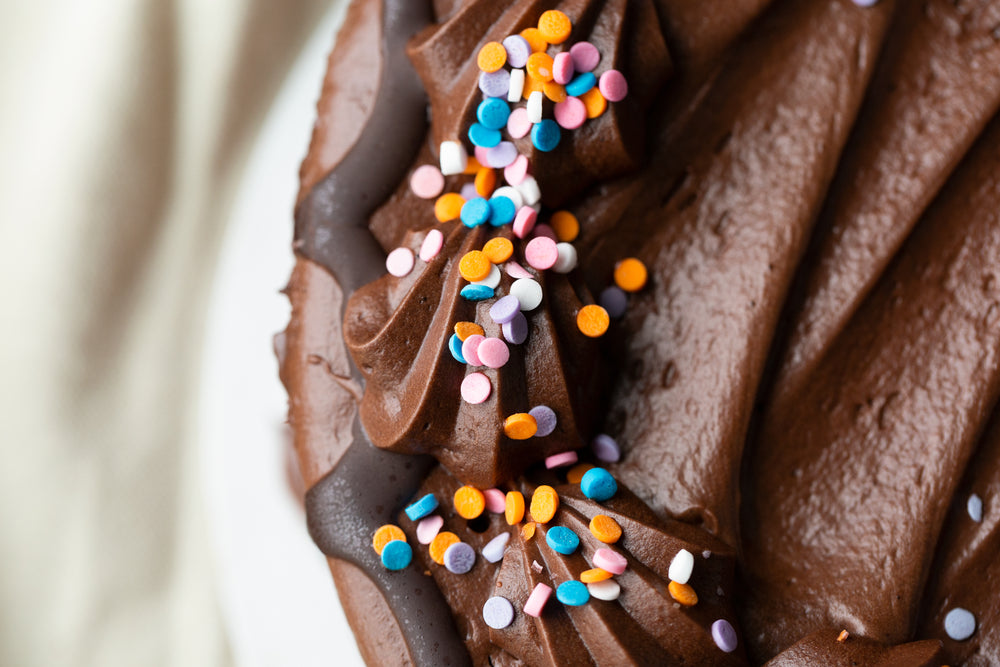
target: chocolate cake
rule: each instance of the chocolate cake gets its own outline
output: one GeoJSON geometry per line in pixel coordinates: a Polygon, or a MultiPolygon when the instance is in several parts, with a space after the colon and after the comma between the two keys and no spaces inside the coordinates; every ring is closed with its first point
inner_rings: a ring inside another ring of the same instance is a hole
{"type": "Polygon", "coordinates": [[[1000,665],[1000,1],[980,0],[353,0],[329,62],[294,219],[296,264],[287,289],[293,315],[277,346],[306,494],[309,532],[326,556],[362,655],[372,665],[1000,665]]]}

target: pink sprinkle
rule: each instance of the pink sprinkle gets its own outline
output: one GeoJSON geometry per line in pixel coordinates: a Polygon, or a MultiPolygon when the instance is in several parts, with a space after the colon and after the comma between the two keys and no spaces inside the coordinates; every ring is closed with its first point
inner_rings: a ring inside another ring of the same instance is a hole
{"type": "Polygon", "coordinates": [[[523,608],[523,612],[527,615],[534,617],[539,617],[544,607],[552,592],[552,588],[542,583],[537,583],[528,599],[524,604],[523,608]]]}
{"type": "Polygon", "coordinates": [[[492,513],[497,514],[501,514],[505,513],[506,507],[506,497],[503,491],[496,488],[491,488],[483,491],[487,510],[492,513]]]}
{"type": "Polygon", "coordinates": [[[509,276],[515,279],[515,280],[524,278],[533,279],[535,276],[522,267],[520,264],[515,261],[511,260],[505,264],[505,269],[509,276]]]}
{"type": "Polygon", "coordinates": [[[555,56],[553,64],[553,78],[556,83],[564,85],[568,83],[572,80],[574,73],[574,63],[570,52],[562,52],[555,56]]]}
{"type": "Polygon", "coordinates": [[[513,110],[508,118],[507,127],[508,134],[515,139],[523,138],[531,130],[532,124],[528,116],[527,110],[523,106],[513,110]]]}
{"type": "Polygon", "coordinates": [[[563,101],[556,104],[554,108],[554,113],[555,119],[560,126],[566,129],[572,130],[581,127],[587,118],[587,112],[586,107],[580,99],[570,96],[563,101]]]}
{"type": "Polygon", "coordinates": [[[627,567],[627,562],[626,558],[618,553],[607,548],[600,548],[594,553],[593,560],[594,566],[603,569],[616,575],[622,574],[627,567]]]}
{"type": "Polygon", "coordinates": [[[515,235],[519,238],[524,238],[534,229],[537,218],[537,211],[528,206],[522,206],[516,214],[512,228],[515,235]]]}
{"type": "Polygon", "coordinates": [[[488,149],[480,146],[476,146],[474,152],[475,157],[478,163],[482,166],[486,166],[488,162],[488,149]]]}
{"type": "Polygon", "coordinates": [[[477,353],[479,347],[486,338],[479,334],[472,334],[463,341],[462,350],[462,356],[468,364],[475,366],[479,366],[483,365],[477,353]]]}
{"type": "Polygon", "coordinates": [[[563,466],[572,465],[578,461],[578,457],[577,452],[572,450],[550,456],[545,459],[545,464],[547,469],[550,469],[563,466]]]}
{"type": "Polygon", "coordinates": [[[600,52],[594,45],[588,42],[578,42],[571,47],[569,52],[572,57],[575,71],[581,73],[590,72],[596,67],[600,60],[600,52]]]}
{"type": "MultiPolygon", "coordinates": [[[[493,369],[500,368],[506,364],[510,355],[508,346],[504,341],[498,338],[490,337],[480,342],[476,352],[482,364],[493,369]]],[[[463,347],[463,357],[464,355],[464,345],[463,347]]]]}
{"type": "Polygon", "coordinates": [[[413,192],[419,197],[425,199],[431,199],[436,197],[443,191],[444,185],[444,178],[440,170],[436,167],[432,165],[423,165],[415,170],[411,176],[410,185],[413,192]]]}
{"type": "Polygon", "coordinates": [[[530,266],[539,270],[545,270],[551,268],[555,264],[558,259],[558,249],[555,241],[545,237],[538,236],[527,243],[524,251],[525,259],[530,266]]]}
{"type": "Polygon", "coordinates": [[[516,186],[522,182],[528,174],[529,164],[527,157],[523,155],[519,155],[511,164],[505,167],[504,172],[504,176],[507,183],[512,186],[516,186]]]}
{"type": "Polygon", "coordinates": [[[430,544],[443,526],[443,518],[439,515],[433,515],[423,519],[417,524],[416,533],[419,543],[425,545],[430,544]]]}
{"type": "Polygon", "coordinates": [[[548,224],[537,224],[534,229],[534,237],[544,237],[554,241],[558,240],[554,230],[548,224]]]}
{"type": "Polygon", "coordinates": [[[432,229],[427,234],[423,241],[419,252],[419,256],[422,261],[428,262],[437,256],[443,246],[444,235],[440,230],[432,229]]]}
{"type": "Polygon", "coordinates": [[[394,276],[399,277],[403,277],[409,274],[413,270],[414,264],[414,256],[412,252],[409,248],[401,247],[390,252],[386,259],[386,267],[388,272],[394,276]]]}
{"type": "MultiPolygon", "coordinates": [[[[467,375],[463,380],[461,386],[461,394],[463,399],[470,404],[480,404],[486,401],[490,396],[492,389],[490,381],[488,377],[482,373],[477,372],[467,375]]],[[[481,351],[482,345],[479,346],[481,351]]]]}
{"type": "Polygon", "coordinates": [[[610,102],[616,102],[620,101],[626,97],[628,90],[628,85],[623,73],[613,69],[607,71],[601,75],[599,82],[599,89],[602,95],[610,102]]]}

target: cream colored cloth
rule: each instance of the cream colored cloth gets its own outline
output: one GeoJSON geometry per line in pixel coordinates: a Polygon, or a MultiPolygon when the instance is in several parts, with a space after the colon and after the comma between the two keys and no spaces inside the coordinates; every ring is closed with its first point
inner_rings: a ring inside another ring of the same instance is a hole
{"type": "Polygon", "coordinates": [[[0,305],[0,587],[0,665],[220,665],[232,662],[216,601],[194,451],[194,397],[208,286],[233,190],[255,132],[280,81],[326,4],[318,0],[96,0],[89,2],[2,0],[0,7],[0,277],[4,295],[0,305]]]}

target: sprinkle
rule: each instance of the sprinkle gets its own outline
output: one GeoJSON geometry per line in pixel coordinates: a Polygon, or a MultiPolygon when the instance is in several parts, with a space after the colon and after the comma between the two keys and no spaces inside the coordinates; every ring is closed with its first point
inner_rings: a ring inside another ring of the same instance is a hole
{"type": "Polygon", "coordinates": [[[432,513],[438,506],[438,502],[433,493],[429,493],[407,507],[403,510],[411,521],[417,521],[432,513]]]}
{"type": "Polygon", "coordinates": [[[552,214],[550,221],[550,225],[556,234],[557,240],[561,242],[572,242],[578,237],[580,229],[580,223],[574,214],[569,211],[561,210],[552,214]]]}
{"type": "Polygon", "coordinates": [[[618,553],[608,548],[600,548],[595,551],[593,557],[593,563],[595,566],[617,575],[623,574],[627,567],[627,561],[625,557],[618,553]]]}
{"type": "Polygon", "coordinates": [[[646,266],[639,260],[635,258],[628,258],[618,262],[614,270],[614,280],[618,287],[627,292],[636,292],[642,289],[645,285],[647,281],[648,273],[646,266]]]}
{"type": "Polygon", "coordinates": [[[509,343],[519,345],[523,343],[527,338],[529,331],[527,321],[523,313],[518,312],[510,322],[501,325],[501,330],[505,340],[509,343]]]}
{"type": "Polygon", "coordinates": [[[580,574],[580,581],[588,584],[610,579],[613,575],[608,571],[598,568],[595,568],[586,570],[580,574]]]}
{"type": "Polygon", "coordinates": [[[589,524],[590,531],[595,538],[604,543],[608,544],[612,544],[616,542],[621,538],[622,530],[619,524],[612,518],[606,515],[595,515],[591,520],[589,524]]]}
{"type": "Polygon", "coordinates": [[[537,583],[523,607],[523,612],[527,615],[534,617],[539,617],[552,592],[552,588],[542,583],[537,583]]]}
{"type": "Polygon", "coordinates": [[[397,540],[406,541],[405,533],[397,526],[390,524],[382,526],[374,533],[372,545],[377,554],[381,555],[385,545],[392,541],[397,540]]]}
{"type": "Polygon", "coordinates": [[[476,174],[482,165],[475,156],[471,156],[467,158],[466,168],[463,170],[462,174],[467,175],[472,175],[476,174]]]}
{"type": "Polygon", "coordinates": [[[573,58],[570,52],[562,52],[555,56],[553,63],[553,80],[559,84],[566,84],[571,81],[575,72],[575,67],[573,58]]]}
{"type": "Polygon", "coordinates": [[[480,196],[477,190],[475,182],[463,183],[459,192],[463,199],[467,201],[480,196]]]}
{"type": "Polygon", "coordinates": [[[607,312],[601,306],[595,305],[588,305],[581,308],[577,315],[577,325],[580,331],[586,336],[593,338],[599,337],[605,334],[610,324],[610,319],[607,312]]]}
{"type": "Polygon", "coordinates": [[[515,69],[510,72],[510,76],[508,92],[506,98],[508,102],[515,103],[520,102],[524,90],[525,82],[525,72],[521,69],[515,69]]]}
{"type": "Polygon", "coordinates": [[[505,269],[509,276],[515,279],[519,279],[524,278],[533,279],[534,275],[528,271],[516,261],[511,260],[504,264],[505,269]]]}
{"type": "Polygon", "coordinates": [[[621,455],[620,448],[616,441],[610,436],[606,434],[599,434],[591,441],[591,447],[595,457],[600,461],[612,463],[619,461],[621,455]]]}
{"type": "Polygon", "coordinates": [[[381,552],[381,560],[384,567],[391,571],[397,571],[406,568],[412,561],[412,547],[404,541],[394,540],[387,543],[381,552]]]}
{"type": "Polygon", "coordinates": [[[671,562],[668,571],[668,575],[669,579],[680,584],[687,584],[693,571],[694,563],[694,557],[687,549],[681,549],[674,557],[671,562]]]}
{"type": "Polygon", "coordinates": [[[452,532],[446,531],[437,534],[430,543],[429,550],[429,554],[434,562],[440,565],[444,565],[444,554],[451,546],[460,542],[458,536],[452,532]]]}
{"type": "Polygon", "coordinates": [[[562,242],[556,244],[558,256],[556,261],[552,268],[556,273],[565,274],[570,272],[575,269],[578,263],[578,254],[573,244],[562,242]]]}
{"type": "Polygon", "coordinates": [[[874,6],[880,0],[853,0],[854,4],[859,7],[866,8],[874,6]]]}
{"type": "Polygon", "coordinates": [[[498,338],[494,337],[489,337],[482,341],[477,350],[477,353],[482,364],[490,368],[498,369],[502,367],[508,362],[510,355],[509,349],[505,342],[498,338]]]}
{"type": "Polygon", "coordinates": [[[525,504],[523,494],[517,491],[511,491],[506,494],[505,501],[505,518],[508,525],[515,525],[523,519],[525,511],[525,504]]]}
{"type": "Polygon", "coordinates": [[[509,293],[517,297],[522,312],[531,311],[538,307],[541,303],[543,296],[543,291],[540,284],[536,280],[523,278],[514,281],[511,285],[509,293]]]}
{"type": "Polygon", "coordinates": [[[516,186],[517,191],[523,196],[523,203],[532,206],[539,202],[541,198],[541,192],[535,177],[528,175],[521,183],[516,186]]]}
{"type": "Polygon", "coordinates": [[[498,324],[509,322],[520,312],[520,304],[516,297],[512,295],[507,295],[496,301],[491,307],[489,311],[489,315],[494,322],[498,324]]]}
{"type": "Polygon", "coordinates": [[[475,372],[468,375],[463,379],[460,390],[463,400],[470,404],[476,405],[485,402],[490,396],[492,389],[489,378],[485,375],[479,372],[475,372]]]}
{"type": "Polygon", "coordinates": [[[401,247],[395,249],[389,253],[386,259],[386,267],[388,272],[392,275],[398,277],[404,277],[410,273],[414,267],[414,254],[409,248],[401,247]]]}
{"type": "Polygon", "coordinates": [[[436,199],[434,210],[436,219],[440,222],[447,222],[460,217],[461,211],[466,201],[463,197],[456,193],[447,193],[436,199]]]}
{"type": "Polygon", "coordinates": [[[544,94],[544,90],[545,82],[534,78],[527,73],[525,76],[525,81],[522,92],[522,97],[525,101],[529,100],[532,93],[537,92],[544,94]]]}
{"type": "Polygon", "coordinates": [[[485,335],[484,329],[479,325],[473,322],[462,321],[455,324],[454,331],[460,340],[463,341],[471,335],[476,334],[481,335],[485,335]]]}
{"type": "Polygon", "coordinates": [[[671,581],[668,585],[668,591],[673,599],[683,606],[688,607],[696,605],[698,601],[697,594],[691,586],[675,581],[671,581]]]}
{"type": "Polygon", "coordinates": [[[544,437],[549,435],[555,430],[557,423],[557,417],[555,412],[547,406],[543,405],[539,405],[532,408],[528,413],[535,418],[537,425],[536,437],[544,437]]]}
{"type": "Polygon", "coordinates": [[[730,653],[736,649],[737,645],[737,635],[732,625],[726,619],[719,619],[714,622],[711,627],[712,636],[716,644],[723,652],[730,653]]]}
{"type": "Polygon", "coordinates": [[[596,67],[600,60],[600,52],[594,45],[589,42],[584,41],[575,43],[570,49],[569,52],[572,58],[575,71],[580,72],[590,72],[596,67]]]}
{"type": "Polygon", "coordinates": [[[581,97],[597,85],[597,79],[593,73],[589,72],[578,74],[570,83],[566,84],[566,91],[568,95],[575,97],[581,97]]]}
{"type": "Polygon", "coordinates": [[[496,514],[503,514],[505,511],[505,496],[504,492],[496,488],[491,488],[483,491],[486,509],[491,513],[496,514]]]}
{"type": "Polygon", "coordinates": [[[978,523],[982,521],[983,515],[983,500],[976,494],[974,493],[969,496],[967,503],[967,511],[970,517],[973,521],[978,523]]]}
{"type": "Polygon", "coordinates": [[[607,470],[597,467],[588,471],[584,475],[581,481],[581,490],[586,497],[599,502],[607,501],[617,493],[617,483],[612,475],[607,470]]]}
{"type": "Polygon", "coordinates": [[[563,452],[550,456],[545,459],[545,464],[547,469],[551,469],[571,465],[578,461],[578,456],[576,451],[571,450],[569,451],[563,452]]]}
{"type": "Polygon", "coordinates": [[[586,107],[582,101],[576,97],[567,97],[566,99],[559,102],[555,105],[554,112],[555,119],[559,126],[565,129],[573,130],[581,127],[587,119],[587,112],[586,107]]]}
{"type": "Polygon", "coordinates": [[[487,277],[482,280],[473,282],[473,284],[484,286],[495,290],[501,280],[502,276],[499,267],[494,265],[490,267],[490,272],[487,277]]]}
{"type": "Polygon", "coordinates": [[[555,149],[559,145],[561,138],[561,131],[558,124],[554,121],[550,119],[544,119],[535,124],[531,132],[532,144],[539,150],[543,152],[549,152],[555,149]]]}
{"type": "Polygon", "coordinates": [[[562,526],[556,526],[549,529],[546,533],[546,541],[549,547],[560,554],[566,555],[570,555],[578,548],[580,541],[579,537],[570,529],[562,526]]]}
{"type": "Polygon", "coordinates": [[[539,31],[544,39],[551,44],[561,44],[569,37],[572,27],[571,21],[565,13],[557,10],[550,10],[543,13],[539,19],[538,26],[539,31]]]}
{"type": "Polygon", "coordinates": [[[591,596],[597,599],[605,601],[612,601],[617,600],[620,594],[620,585],[612,579],[587,584],[588,590],[591,596]]]}
{"type": "Polygon", "coordinates": [[[485,148],[491,148],[498,145],[501,140],[501,133],[495,129],[490,129],[477,122],[472,124],[468,131],[468,137],[474,146],[485,148]]]}
{"type": "Polygon", "coordinates": [[[495,596],[488,599],[484,605],[482,612],[485,623],[492,629],[500,630],[508,627],[513,622],[514,614],[514,609],[511,603],[507,599],[500,596],[495,596]]]}
{"type": "Polygon", "coordinates": [[[462,355],[468,364],[475,366],[481,366],[482,364],[478,356],[477,351],[481,343],[486,340],[485,336],[473,334],[465,339],[462,344],[462,355]]]}
{"type": "Polygon", "coordinates": [[[448,547],[444,554],[444,566],[451,572],[457,574],[464,574],[470,571],[475,564],[476,556],[476,551],[468,544],[463,542],[459,542],[448,547]]]}
{"type": "Polygon", "coordinates": [[[542,119],[542,107],[544,96],[541,91],[534,91],[529,96],[526,108],[527,118],[532,123],[539,123],[542,119]]]}
{"type": "Polygon", "coordinates": [[[543,83],[553,80],[553,58],[544,52],[538,52],[530,55],[527,60],[526,67],[527,75],[533,79],[543,83]]]}
{"type": "Polygon", "coordinates": [[[485,545],[482,549],[482,555],[488,562],[493,563],[499,562],[503,557],[508,542],[510,537],[510,533],[505,532],[498,535],[485,545]]]}
{"type": "MultiPolygon", "coordinates": [[[[537,573],[541,573],[544,569],[542,565],[538,561],[533,559],[530,567],[533,571],[537,573]]],[[[534,532],[534,526],[537,524],[532,523],[532,535],[534,532]]]]}
{"type": "Polygon", "coordinates": [[[609,286],[602,291],[599,297],[599,302],[601,306],[605,308],[611,318],[620,318],[625,314],[627,307],[627,294],[617,286],[609,286]]]}
{"type": "Polygon", "coordinates": [[[521,193],[518,189],[508,185],[505,185],[495,190],[491,198],[505,197],[511,200],[518,209],[524,205],[524,199],[521,193]]]}
{"type": "MultiPolygon", "coordinates": [[[[536,531],[537,524],[534,522],[528,522],[522,527],[521,532],[521,536],[522,540],[526,541],[530,541],[533,537],[536,531]]],[[[532,567],[535,568],[535,562],[533,562],[532,567]]],[[[540,566],[536,571],[541,571],[540,566]]]]}
{"type": "Polygon", "coordinates": [[[846,641],[849,637],[849,633],[846,629],[842,629],[837,638],[838,643],[842,643],[846,641]]]}
{"type": "Polygon", "coordinates": [[[537,212],[533,209],[527,206],[522,206],[517,213],[513,225],[513,232],[519,238],[525,238],[534,228],[537,218],[537,212]]]}
{"type": "Polygon", "coordinates": [[[441,143],[439,152],[440,158],[440,170],[443,175],[451,175],[463,173],[466,168],[468,161],[468,156],[464,147],[460,142],[452,141],[446,141],[441,143]]]}
{"type": "Polygon", "coordinates": [[[493,298],[495,293],[494,290],[484,285],[471,284],[462,288],[460,295],[464,298],[471,301],[479,301],[493,298]]]}
{"type": "Polygon", "coordinates": [[[425,262],[429,262],[438,255],[443,245],[444,238],[442,232],[436,229],[433,229],[428,232],[423,241],[419,253],[419,258],[425,262]]]}
{"type": "Polygon", "coordinates": [[[545,524],[552,520],[559,505],[559,498],[557,492],[550,486],[546,485],[542,485],[536,488],[532,496],[529,511],[534,522],[545,524]]]}
{"type": "Polygon", "coordinates": [[[532,52],[539,52],[544,51],[548,48],[548,43],[538,28],[528,28],[520,32],[520,36],[526,40],[532,52]]]}
{"type": "Polygon", "coordinates": [[[489,221],[491,226],[498,227],[514,222],[517,208],[515,203],[507,196],[500,195],[490,199],[488,203],[490,210],[489,221]]]}
{"type": "Polygon", "coordinates": [[[487,164],[486,155],[487,157],[487,147],[475,146],[474,149],[474,157],[476,161],[480,166],[476,169],[475,173],[478,173],[478,169],[487,164]]]}
{"type": "Polygon", "coordinates": [[[534,232],[534,236],[539,237],[543,237],[548,238],[555,242],[557,241],[557,237],[554,230],[549,225],[545,224],[540,224],[536,226],[534,232]]]}
{"type": "Polygon", "coordinates": [[[487,151],[487,163],[490,167],[497,168],[504,168],[511,164],[518,156],[518,150],[512,142],[502,141],[487,151]]]}
{"type": "Polygon", "coordinates": [[[546,270],[552,267],[556,262],[558,258],[558,250],[555,242],[550,239],[543,237],[537,237],[528,242],[524,250],[525,259],[531,267],[540,270],[546,270]]]}
{"type": "Polygon", "coordinates": [[[495,237],[485,243],[482,250],[493,264],[502,264],[508,260],[513,254],[513,244],[509,239],[502,237],[495,237]]]}
{"type": "Polygon", "coordinates": [[[506,58],[507,62],[511,67],[516,68],[524,67],[528,57],[532,51],[531,46],[525,38],[519,35],[511,35],[504,39],[502,44],[506,51],[506,58]]]}
{"type": "MultiPolygon", "coordinates": [[[[473,282],[485,279],[488,275],[492,264],[486,254],[480,251],[472,250],[465,254],[459,262],[459,270],[463,278],[468,281],[473,282]]],[[[485,200],[478,200],[481,201],[485,203],[485,200]]]]}
{"type": "Polygon", "coordinates": [[[527,157],[523,155],[519,155],[512,163],[505,167],[504,172],[504,178],[510,185],[515,186],[522,182],[528,174],[529,164],[527,157]]]}
{"type": "Polygon", "coordinates": [[[457,334],[453,334],[449,339],[448,345],[450,353],[454,359],[460,363],[465,364],[467,363],[465,359],[462,355],[462,347],[463,341],[457,334]]]}
{"type": "Polygon", "coordinates": [[[492,73],[484,72],[479,75],[479,87],[482,93],[488,97],[504,98],[508,94],[510,86],[510,73],[505,69],[500,69],[492,73]]]}
{"type": "Polygon", "coordinates": [[[579,96],[579,99],[585,104],[588,119],[593,119],[602,115],[607,110],[607,101],[597,88],[592,88],[591,90],[579,96]]]}
{"type": "Polygon", "coordinates": [[[526,413],[515,413],[505,419],[503,428],[506,435],[510,438],[516,440],[523,440],[528,439],[534,436],[537,430],[537,426],[533,417],[526,413]]]}
{"type": "Polygon", "coordinates": [[[589,602],[590,594],[586,585],[578,581],[570,581],[563,582],[556,589],[557,600],[568,606],[581,606],[589,602]]]}
{"type": "Polygon", "coordinates": [[[587,471],[595,467],[595,466],[589,463],[579,463],[567,472],[567,481],[572,484],[579,484],[587,471]]]}
{"type": "Polygon", "coordinates": [[[551,101],[555,103],[561,103],[567,99],[567,95],[564,86],[553,81],[545,83],[542,89],[544,96],[551,101]]]}
{"type": "Polygon", "coordinates": [[[410,183],[411,189],[415,195],[423,199],[432,199],[440,195],[444,187],[444,178],[440,170],[436,167],[432,165],[423,165],[415,170],[411,176],[410,183]]]}
{"type": "Polygon", "coordinates": [[[486,44],[480,49],[477,58],[477,64],[480,69],[485,72],[495,72],[503,67],[507,61],[507,52],[505,48],[501,43],[493,41],[486,44]]]}
{"type": "Polygon", "coordinates": [[[950,610],[945,617],[944,622],[944,628],[947,635],[952,639],[956,641],[963,641],[969,639],[975,631],[976,627],[976,620],[973,614],[964,608],[957,607],[950,610]]]}
{"type": "Polygon", "coordinates": [[[617,70],[611,69],[601,75],[599,85],[599,90],[606,99],[611,102],[618,102],[625,98],[628,92],[628,85],[626,80],[622,73],[617,70]]]}
{"type": "Polygon", "coordinates": [[[432,515],[423,519],[417,524],[416,531],[418,542],[423,545],[429,545],[433,540],[443,526],[444,520],[440,515],[432,515]]]}

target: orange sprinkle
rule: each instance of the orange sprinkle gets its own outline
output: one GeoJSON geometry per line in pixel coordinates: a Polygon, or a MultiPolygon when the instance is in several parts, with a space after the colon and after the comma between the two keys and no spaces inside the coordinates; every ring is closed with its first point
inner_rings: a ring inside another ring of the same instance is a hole
{"type": "Polygon", "coordinates": [[[845,642],[849,637],[849,633],[846,629],[842,629],[837,638],[837,641],[841,643],[845,642]]]}
{"type": "Polygon", "coordinates": [[[467,485],[458,489],[454,495],[454,503],[456,511],[463,519],[471,520],[476,518],[481,515],[485,508],[485,496],[480,490],[471,486],[467,485]]]}
{"type": "Polygon", "coordinates": [[[570,36],[572,25],[568,16],[563,12],[556,10],[550,10],[543,13],[539,19],[538,28],[542,36],[551,44],[561,44],[570,36]]]}
{"type": "Polygon", "coordinates": [[[515,525],[523,519],[525,512],[525,506],[523,494],[517,491],[511,491],[506,494],[505,503],[505,519],[509,525],[515,525]]]}
{"type": "Polygon", "coordinates": [[[616,266],[614,272],[614,281],[621,289],[627,292],[636,292],[642,289],[646,284],[648,273],[646,266],[639,260],[635,258],[628,258],[619,262],[616,266]]]}
{"type": "Polygon", "coordinates": [[[548,48],[548,43],[543,36],[541,32],[538,28],[527,28],[520,33],[521,38],[522,37],[527,41],[532,52],[543,52],[548,48]]]}
{"type": "Polygon", "coordinates": [[[592,338],[596,338],[602,336],[607,330],[610,324],[610,318],[607,312],[603,307],[596,305],[587,305],[580,309],[577,315],[577,324],[580,331],[585,335],[592,338]]]}
{"type": "Polygon", "coordinates": [[[478,67],[485,72],[495,72],[500,69],[506,64],[507,58],[506,50],[501,43],[494,41],[486,44],[480,49],[477,58],[478,67]]]}
{"type": "Polygon", "coordinates": [[[489,198],[496,186],[497,178],[495,170],[487,167],[482,167],[477,171],[474,183],[477,194],[482,197],[489,198]]]}
{"type": "Polygon", "coordinates": [[[534,535],[536,531],[536,524],[533,522],[528,522],[522,527],[521,534],[523,541],[530,541],[534,535]]]}
{"type": "Polygon", "coordinates": [[[600,568],[594,568],[582,572],[580,576],[580,581],[584,583],[593,583],[610,579],[613,575],[609,572],[600,568]]]}
{"type": "Polygon", "coordinates": [[[543,52],[531,54],[528,58],[526,66],[527,74],[537,81],[546,82],[551,81],[553,77],[553,58],[543,52]]]}
{"type": "Polygon", "coordinates": [[[564,86],[553,81],[544,83],[543,90],[544,95],[550,100],[555,103],[559,103],[565,101],[567,97],[567,94],[564,86]]]}
{"type": "Polygon", "coordinates": [[[484,329],[476,323],[463,321],[455,324],[454,330],[459,339],[463,341],[471,335],[485,335],[484,329]]]}
{"type": "Polygon", "coordinates": [[[510,438],[516,440],[524,440],[533,437],[537,431],[537,423],[534,417],[527,413],[515,413],[507,418],[504,423],[504,433],[510,438]]]}
{"type": "Polygon", "coordinates": [[[470,175],[477,174],[479,169],[483,167],[474,156],[470,155],[467,159],[467,165],[465,169],[462,173],[465,175],[470,175]]]}
{"type": "Polygon", "coordinates": [[[459,263],[459,269],[460,273],[465,280],[472,282],[483,280],[489,276],[492,266],[492,264],[487,256],[482,251],[472,250],[465,254],[461,259],[459,263]]]}
{"type": "Polygon", "coordinates": [[[434,206],[434,211],[436,219],[440,222],[447,222],[459,218],[462,207],[465,203],[465,199],[460,195],[456,193],[446,193],[437,199],[434,206]]]}
{"type": "Polygon", "coordinates": [[[579,484],[582,480],[583,475],[589,470],[596,466],[588,463],[579,463],[572,467],[567,473],[567,481],[571,484],[579,484]]]}
{"type": "Polygon", "coordinates": [[[549,223],[560,242],[573,242],[578,236],[580,229],[580,225],[578,220],[575,215],[568,211],[556,211],[552,216],[549,223]]]}
{"type": "Polygon", "coordinates": [[[600,541],[607,544],[611,544],[616,542],[621,538],[622,530],[618,523],[611,517],[604,515],[595,515],[590,522],[589,528],[594,537],[600,541]]]}
{"type": "Polygon", "coordinates": [[[607,101],[600,92],[599,88],[595,86],[594,88],[580,96],[580,100],[584,103],[587,113],[588,119],[593,119],[598,117],[604,113],[607,108],[607,101]]]}
{"type": "Polygon", "coordinates": [[[406,537],[403,531],[395,525],[388,524],[382,526],[375,532],[372,545],[377,554],[381,555],[383,548],[391,541],[399,540],[406,542],[406,537]]]}
{"type": "Polygon", "coordinates": [[[544,524],[552,520],[559,506],[559,496],[551,486],[543,485],[537,488],[532,496],[530,506],[530,512],[532,519],[536,522],[544,524]]]}
{"type": "Polygon", "coordinates": [[[527,100],[530,96],[531,93],[537,91],[544,92],[545,82],[536,79],[526,74],[522,95],[523,99],[527,100]]]}
{"type": "Polygon", "coordinates": [[[495,237],[487,242],[483,247],[483,251],[493,264],[500,264],[506,262],[513,255],[513,244],[509,239],[502,237],[495,237]]]}
{"type": "Polygon", "coordinates": [[[668,584],[668,589],[672,597],[683,606],[688,607],[696,605],[698,601],[697,594],[691,586],[673,581],[668,584]]]}
{"type": "Polygon", "coordinates": [[[450,546],[461,541],[456,534],[448,531],[443,531],[436,535],[429,546],[429,553],[433,561],[440,565],[444,565],[444,554],[450,546]]]}

